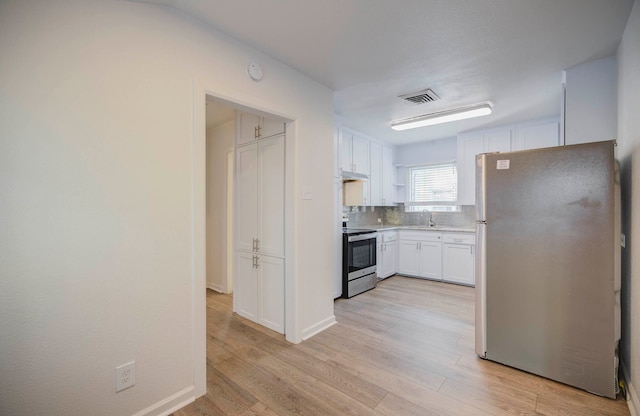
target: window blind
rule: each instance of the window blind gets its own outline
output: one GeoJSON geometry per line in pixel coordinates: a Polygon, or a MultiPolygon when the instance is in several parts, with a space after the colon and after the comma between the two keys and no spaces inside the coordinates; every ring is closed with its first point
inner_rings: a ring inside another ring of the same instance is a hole
{"type": "Polygon", "coordinates": [[[416,203],[441,204],[449,204],[457,202],[457,175],[455,163],[442,164],[410,168],[410,202],[416,204],[416,203]]]}

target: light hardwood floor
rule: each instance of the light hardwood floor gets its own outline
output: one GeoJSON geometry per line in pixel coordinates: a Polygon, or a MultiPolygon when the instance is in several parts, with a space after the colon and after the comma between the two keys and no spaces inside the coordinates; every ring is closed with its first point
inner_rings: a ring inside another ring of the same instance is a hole
{"type": "Polygon", "coordinates": [[[340,299],[335,302],[336,325],[298,345],[287,344],[283,336],[261,327],[231,312],[231,296],[207,291],[207,369],[208,393],[192,404],[174,413],[175,416],[214,415],[266,416],[283,415],[373,415],[381,416],[470,415],[556,415],[605,416],[630,415],[625,402],[620,396],[615,402],[549,380],[477,358],[474,352],[474,289],[442,283],[395,276],[381,282],[376,289],[347,300],[340,299]]]}

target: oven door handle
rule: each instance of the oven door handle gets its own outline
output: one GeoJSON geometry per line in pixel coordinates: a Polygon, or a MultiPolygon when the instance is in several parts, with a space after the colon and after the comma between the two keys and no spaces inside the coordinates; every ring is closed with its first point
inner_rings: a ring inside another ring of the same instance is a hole
{"type": "Polygon", "coordinates": [[[361,240],[376,239],[377,237],[377,231],[373,233],[364,234],[349,236],[348,238],[348,242],[363,241],[361,240]]]}

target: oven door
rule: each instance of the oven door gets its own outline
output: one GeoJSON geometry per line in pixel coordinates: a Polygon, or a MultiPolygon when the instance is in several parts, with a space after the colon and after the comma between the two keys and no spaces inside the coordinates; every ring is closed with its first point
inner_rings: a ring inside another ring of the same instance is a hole
{"type": "Polygon", "coordinates": [[[376,239],[377,233],[372,233],[351,235],[347,236],[347,252],[346,254],[348,281],[367,275],[371,274],[376,272],[376,266],[377,262],[376,255],[376,239]]]}

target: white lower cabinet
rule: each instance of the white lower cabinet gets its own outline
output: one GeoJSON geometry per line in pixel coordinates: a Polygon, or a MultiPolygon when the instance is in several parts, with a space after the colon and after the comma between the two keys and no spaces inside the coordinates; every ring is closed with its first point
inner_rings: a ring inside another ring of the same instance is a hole
{"type": "Polygon", "coordinates": [[[377,247],[377,272],[379,278],[386,278],[394,275],[397,271],[397,231],[385,231],[383,232],[378,232],[377,247]]]}
{"type": "Polygon", "coordinates": [[[284,259],[247,252],[236,251],[236,267],[238,272],[236,276],[236,292],[241,290],[242,294],[234,299],[237,313],[244,317],[280,333],[284,333],[284,259]]]}
{"type": "Polygon", "coordinates": [[[475,234],[467,232],[443,233],[432,231],[408,231],[400,230],[399,234],[398,257],[398,273],[405,275],[468,285],[475,285],[475,234]]]}
{"type": "Polygon", "coordinates": [[[441,237],[440,233],[433,232],[413,231],[401,231],[399,232],[398,273],[418,277],[440,280],[442,279],[442,250],[441,237]]]}
{"type": "Polygon", "coordinates": [[[443,280],[468,285],[475,285],[475,236],[471,234],[443,234],[443,280]]]}

